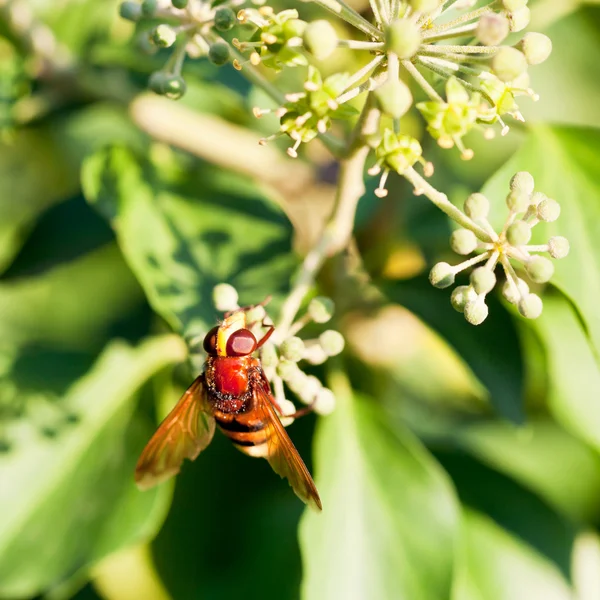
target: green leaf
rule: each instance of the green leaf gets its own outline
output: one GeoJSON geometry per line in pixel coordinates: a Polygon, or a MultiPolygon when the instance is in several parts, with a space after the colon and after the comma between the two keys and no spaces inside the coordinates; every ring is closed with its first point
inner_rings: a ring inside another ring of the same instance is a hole
{"type": "Polygon", "coordinates": [[[600,457],[596,452],[549,420],[535,420],[522,427],[515,427],[505,422],[493,422],[476,424],[459,428],[454,434],[457,444],[497,470],[508,475],[545,499],[557,509],[574,519],[595,522],[600,513],[600,457]]]}
{"type": "Polygon", "coordinates": [[[580,125],[600,126],[600,116],[596,100],[600,92],[600,82],[597,77],[590,76],[597,68],[596,57],[600,52],[600,37],[598,33],[598,23],[600,12],[597,8],[582,9],[583,2],[576,0],[566,2],[558,2],[548,11],[549,6],[532,7],[533,18],[532,23],[533,31],[540,31],[540,25],[544,26],[546,18],[552,19],[555,15],[560,16],[561,9],[575,11],[565,18],[560,18],[548,28],[543,31],[552,40],[553,52],[547,61],[530,69],[531,86],[540,97],[540,101],[535,103],[525,97],[518,98],[519,106],[527,121],[580,125]],[[565,85],[556,85],[557,81],[565,82],[565,85]],[[535,24],[536,17],[540,24],[535,24]]]}
{"type": "Polygon", "coordinates": [[[47,128],[22,129],[14,142],[9,144],[0,144],[0,273],[7,267],[21,246],[33,222],[42,211],[77,191],[77,179],[62,155],[57,149],[47,128]]]}
{"type": "Polygon", "coordinates": [[[31,345],[50,347],[59,344],[62,350],[81,350],[94,348],[103,343],[115,321],[132,312],[144,300],[140,289],[124,262],[116,245],[112,243],[73,261],[62,264],[39,275],[0,282],[0,348],[31,345]]]}
{"type": "Polygon", "coordinates": [[[300,537],[305,572],[301,598],[308,600],[328,598],[394,600],[436,600],[449,597],[458,531],[457,506],[452,487],[433,459],[408,431],[389,429],[372,400],[356,397],[339,385],[335,388],[338,405],[334,413],[320,421],[316,437],[316,481],[325,507],[322,514],[306,511],[301,522],[300,537]]]}
{"type": "Polygon", "coordinates": [[[148,432],[134,414],[136,392],[148,378],[165,366],[184,359],[185,350],[179,338],[165,336],[149,340],[134,349],[119,341],[109,345],[90,372],[71,385],[60,401],[61,409],[71,415],[71,422],[49,437],[40,435],[35,428],[35,421],[21,419],[7,431],[12,443],[11,449],[0,456],[0,481],[11,483],[0,488],[0,598],[28,598],[52,586],[105,555],[125,545],[140,541],[155,533],[165,514],[171,493],[168,485],[143,494],[135,489],[132,476],[135,460],[148,432]]]}
{"type": "Polygon", "coordinates": [[[215,311],[211,309],[211,295],[214,285],[221,282],[231,283],[240,291],[241,301],[251,304],[261,301],[265,296],[286,288],[295,260],[290,251],[291,228],[284,216],[273,204],[265,202],[248,184],[230,175],[224,183],[214,168],[200,168],[196,163],[187,170],[162,159],[156,166],[137,158],[125,148],[112,148],[96,154],[86,162],[83,172],[84,191],[87,197],[112,223],[123,253],[146,292],[150,305],[177,330],[189,335],[205,331],[214,321],[215,311]]]}
{"type": "Polygon", "coordinates": [[[482,192],[491,199],[494,213],[493,220],[498,225],[506,219],[506,207],[504,203],[510,178],[517,171],[529,171],[535,178],[536,189],[557,200],[561,206],[561,217],[553,223],[541,223],[533,229],[532,244],[546,243],[551,236],[560,234],[568,238],[571,244],[571,253],[565,258],[555,262],[555,274],[552,280],[575,304],[585,322],[596,352],[600,353],[600,312],[597,308],[597,300],[600,295],[600,183],[598,179],[597,158],[600,152],[600,130],[559,127],[535,127],[518,152],[486,184],[482,192]]]}
{"type": "MultiPolygon", "coordinates": [[[[493,296],[489,297],[490,315],[482,325],[475,327],[469,324],[451,307],[448,291],[434,289],[426,277],[420,277],[409,281],[383,285],[387,297],[404,305],[442,336],[472,372],[478,380],[487,390],[482,393],[478,390],[480,396],[484,398],[489,395],[489,402],[500,415],[516,423],[524,422],[523,399],[523,372],[519,342],[513,321],[508,313],[493,296]]],[[[421,384],[421,388],[431,385],[437,378],[438,368],[431,352],[426,352],[418,375],[413,375],[421,384]]],[[[453,368],[453,374],[445,373],[436,391],[438,398],[444,399],[451,394],[443,384],[445,378],[456,378],[458,370],[453,368]]],[[[404,344],[407,354],[411,348],[411,344],[404,344]]]]}
{"type": "Polygon", "coordinates": [[[515,600],[519,599],[574,600],[574,596],[558,569],[518,538],[510,534],[487,517],[475,511],[466,509],[463,514],[463,540],[456,582],[452,598],[456,600],[515,600]]]}
{"type": "Polygon", "coordinates": [[[504,529],[521,540],[545,561],[555,566],[566,579],[570,576],[570,562],[577,529],[569,519],[560,514],[541,498],[509,477],[486,466],[467,454],[449,448],[447,443],[435,451],[436,457],[452,478],[455,485],[462,504],[487,515],[504,529]]]}
{"type": "Polygon", "coordinates": [[[547,350],[549,386],[547,403],[550,409],[556,419],[566,428],[598,451],[600,451],[600,404],[598,400],[598,390],[600,390],[600,370],[595,356],[580,322],[571,305],[559,294],[544,297],[544,311],[541,317],[533,323],[547,350]]]}

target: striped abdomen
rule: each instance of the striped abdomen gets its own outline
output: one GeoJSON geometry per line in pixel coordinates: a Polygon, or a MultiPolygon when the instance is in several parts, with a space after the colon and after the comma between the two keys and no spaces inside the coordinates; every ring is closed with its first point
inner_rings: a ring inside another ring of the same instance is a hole
{"type": "Polygon", "coordinates": [[[241,451],[250,456],[259,457],[265,457],[268,453],[268,446],[267,442],[270,432],[267,423],[263,420],[253,411],[237,414],[229,414],[218,411],[214,416],[217,423],[225,435],[230,438],[234,445],[241,451]]]}

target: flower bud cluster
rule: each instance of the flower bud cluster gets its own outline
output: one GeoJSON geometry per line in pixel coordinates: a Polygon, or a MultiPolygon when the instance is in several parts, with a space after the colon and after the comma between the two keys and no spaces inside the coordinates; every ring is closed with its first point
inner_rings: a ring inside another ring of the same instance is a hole
{"type": "MultiPolygon", "coordinates": [[[[341,39],[333,25],[322,17],[310,22],[300,19],[296,9],[276,11],[262,0],[253,0],[256,6],[235,11],[245,0],[226,0],[223,4],[206,0],[144,0],[122,2],[121,15],[129,20],[159,22],[150,32],[149,42],[159,48],[173,48],[173,55],[164,68],[149,79],[151,89],[170,98],[179,98],[186,90],[180,71],[185,56],[205,56],[217,66],[232,62],[237,69],[253,68],[259,65],[277,72],[288,67],[308,67],[303,92],[285,94],[286,102],[274,111],[282,119],[279,132],[261,142],[286,133],[295,142],[287,153],[295,158],[299,146],[328,131],[334,119],[348,119],[358,112],[347,104],[364,93],[372,94],[380,111],[394,121],[392,131],[403,156],[398,169],[388,147],[394,136],[384,134],[381,147],[374,146],[378,168],[383,173],[377,194],[385,194],[384,183],[389,171],[401,172],[403,163],[421,162],[417,141],[407,137],[400,127],[400,119],[413,105],[413,97],[405,80],[411,80],[429,99],[416,105],[427,125],[427,132],[444,148],[458,148],[462,159],[469,160],[474,152],[465,145],[464,137],[473,130],[481,130],[486,138],[494,137],[496,124],[503,136],[509,131],[505,116],[523,120],[516,98],[524,95],[536,100],[537,96],[529,86],[528,68],[546,61],[552,49],[551,41],[543,34],[527,32],[515,43],[506,43],[509,34],[522,31],[529,23],[530,13],[527,0],[496,0],[484,2],[437,0],[369,0],[373,20],[369,20],[350,7],[345,0],[309,0],[345,21],[351,34],[348,39],[341,39]],[[359,58],[354,62],[361,65],[355,72],[334,74],[324,79],[319,72],[319,61],[327,60],[338,49],[352,50],[368,57],[368,62],[359,58]],[[237,36],[229,42],[221,35],[235,26],[237,36]],[[429,74],[443,85],[433,86],[429,74]]],[[[268,111],[254,109],[257,117],[268,111]]]]}
{"type": "Polygon", "coordinates": [[[154,92],[172,99],[177,99],[185,95],[186,85],[181,73],[186,56],[193,58],[205,57],[218,67],[232,61],[232,51],[229,43],[222,37],[222,33],[229,31],[239,22],[234,9],[241,4],[244,0],[227,0],[221,3],[213,3],[203,0],[142,0],[141,2],[127,1],[121,3],[119,10],[122,18],[140,24],[141,35],[140,42],[151,51],[162,49],[171,49],[171,55],[162,69],[153,73],[149,79],[148,86],[154,92]]]}
{"type": "MultiPolygon", "coordinates": [[[[310,302],[305,313],[290,328],[285,338],[279,341],[272,337],[259,349],[262,366],[272,384],[275,397],[283,415],[290,415],[296,412],[294,404],[285,397],[285,387],[295,394],[299,400],[321,415],[329,414],[335,407],[335,399],[332,391],[323,386],[318,378],[303,371],[298,364],[304,362],[314,365],[322,364],[330,357],[340,354],[344,350],[345,340],[340,332],[330,329],[325,330],[315,339],[303,339],[297,335],[305,325],[311,323],[325,324],[332,318],[335,306],[332,300],[325,297],[315,297],[310,302]]],[[[213,290],[213,301],[217,310],[225,312],[239,309],[237,290],[233,286],[224,283],[216,286],[213,290]]],[[[263,304],[246,309],[247,326],[259,340],[271,323],[263,304]]],[[[294,420],[289,417],[281,420],[286,426],[294,420]]]]}
{"type": "Polygon", "coordinates": [[[537,318],[541,314],[543,306],[541,298],[530,290],[528,283],[517,273],[515,266],[519,266],[533,283],[540,284],[548,283],[554,274],[553,262],[539,253],[548,253],[554,260],[566,257],[569,251],[569,241],[561,236],[553,236],[544,244],[530,244],[533,229],[538,223],[555,221],[560,216],[560,205],[554,200],[535,190],[533,177],[528,172],[519,172],[512,179],[506,200],[508,216],[500,233],[495,232],[488,220],[489,202],[483,194],[472,194],[464,203],[465,228],[454,231],[449,243],[455,252],[465,256],[476,252],[476,256],[454,266],[444,262],[437,263],[430,272],[430,281],[437,288],[447,288],[454,284],[456,275],[470,267],[477,265],[471,272],[469,284],[456,287],[452,292],[451,303],[456,310],[463,313],[468,322],[475,325],[482,323],[488,315],[486,297],[497,284],[496,267],[500,263],[506,279],[502,285],[502,294],[507,301],[516,306],[522,317],[537,318]]]}
{"type": "MultiPolygon", "coordinates": [[[[376,22],[367,21],[348,8],[342,0],[313,0],[336,14],[357,30],[357,39],[339,39],[331,24],[323,20],[297,25],[297,37],[287,38],[279,31],[270,38],[275,49],[324,60],[337,48],[347,48],[360,52],[369,51],[372,58],[365,66],[347,76],[345,90],[334,100],[340,106],[366,92],[372,92],[381,111],[397,122],[413,105],[413,98],[401,75],[406,75],[425,92],[429,99],[416,105],[427,124],[427,130],[442,148],[457,147],[465,161],[473,157],[473,151],[464,145],[464,136],[473,130],[480,130],[488,140],[495,136],[494,125],[499,124],[503,136],[510,130],[502,118],[507,115],[523,121],[516,98],[525,94],[536,101],[538,97],[529,87],[528,67],[545,61],[553,47],[548,37],[538,33],[528,33],[515,45],[505,45],[505,40],[510,33],[520,31],[529,23],[529,9],[526,2],[495,1],[471,10],[475,2],[369,0],[376,22]],[[440,91],[432,86],[425,75],[427,71],[445,80],[444,90],[440,91]],[[474,37],[472,42],[464,43],[464,38],[474,37]]],[[[263,44],[261,51],[271,57],[275,54],[263,44]]],[[[300,110],[287,107],[289,111],[300,114],[300,110]]],[[[277,61],[272,67],[279,70],[281,63],[277,61]]],[[[313,130],[314,136],[325,131],[313,130]]],[[[345,116],[334,114],[333,118],[345,116]]]]}

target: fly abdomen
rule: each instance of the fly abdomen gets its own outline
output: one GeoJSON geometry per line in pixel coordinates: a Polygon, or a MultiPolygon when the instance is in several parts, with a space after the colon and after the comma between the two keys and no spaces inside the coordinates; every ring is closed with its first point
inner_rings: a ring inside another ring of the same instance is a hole
{"type": "Polygon", "coordinates": [[[240,415],[225,415],[214,415],[217,423],[225,435],[230,438],[233,443],[239,450],[248,455],[255,457],[261,457],[268,455],[268,431],[265,422],[259,419],[249,419],[246,414],[240,419],[240,415]]]}

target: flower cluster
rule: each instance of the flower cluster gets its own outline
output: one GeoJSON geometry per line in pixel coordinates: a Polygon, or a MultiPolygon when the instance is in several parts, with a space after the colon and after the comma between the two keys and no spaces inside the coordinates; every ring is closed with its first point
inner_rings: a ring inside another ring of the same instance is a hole
{"type": "MultiPolygon", "coordinates": [[[[294,403],[286,398],[285,387],[295,394],[299,400],[319,414],[324,415],[331,413],[335,407],[335,398],[331,390],[323,386],[317,377],[305,373],[298,364],[302,361],[314,365],[322,364],[330,357],[341,353],[345,344],[343,336],[337,331],[329,329],[324,331],[315,339],[301,339],[297,334],[310,322],[321,324],[327,323],[333,315],[334,307],[332,300],[324,297],[316,297],[311,300],[305,313],[289,329],[281,340],[275,335],[259,350],[263,368],[272,385],[274,394],[283,416],[297,413],[294,403]]],[[[237,291],[230,284],[220,284],[214,287],[213,298],[217,310],[225,312],[239,309],[237,291]]],[[[264,333],[266,324],[270,322],[264,306],[258,305],[246,311],[247,325],[259,340],[264,333]]],[[[288,417],[281,420],[287,426],[294,420],[288,417]]]]}
{"type": "MultiPolygon", "coordinates": [[[[311,66],[308,70],[308,76],[304,86],[304,92],[290,94],[286,96],[287,103],[275,111],[281,119],[281,131],[261,140],[261,145],[281,135],[286,134],[294,140],[294,145],[288,149],[287,154],[293,158],[297,157],[297,150],[301,143],[307,143],[316,137],[320,133],[325,133],[331,125],[332,118],[349,118],[358,112],[351,106],[346,105],[340,106],[336,99],[347,84],[348,76],[344,74],[335,74],[323,80],[318,70],[311,66]]],[[[272,111],[254,108],[254,114],[258,117],[272,111]]]]}
{"type": "Polygon", "coordinates": [[[185,94],[186,85],[181,73],[186,54],[192,58],[206,57],[214,64],[220,66],[230,62],[232,55],[230,45],[220,34],[232,29],[237,22],[235,9],[245,0],[229,0],[213,3],[202,0],[142,0],[141,2],[127,1],[120,3],[120,13],[123,18],[140,24],[160,22],[149,29],[143,29],[142,40],[150,49],[173,48],[172,54],[163,68],[151,75],[148,85],[154,92],[176,100],[185,94]]]}
{"type": "Polygon", "coordinates": [[[500,234],[495,232],[488,220],[489,200],[480,193],[473,194],[465,201],[463,222],[467,227],[453,231],[450,242],[452,248],[457,254],[466,255],[476,252],[476,256],[454,266],[444,262],[437,263],[430,272],[430,283],[439,288],[448,288],[454,283],[456,275],[470,267],[484,263],[471,271],[469,284],[456,287],[451,296],[452,305],[457,311],[462,312],[469,323],[476,325],[481,324],[489,314],[485,299],[497,283],[495,268],[500,263],[505,275],[502,292],[505,299],[516,306],[520,314],[527,318],[537,318],[542,312],[542,300],[537,294],[530,292],[529,285],[516,272],[514,264],[520,264],[532,282],[542,284],[550,280],[554,272],[553,262],[538,253],[547,252],[554,260],[566,257],[569,251],[569,241],[561,236],[551,237],[546,244],[536,245],[530,243],[533,227],[540,222],[553,222],[560,216],[560,204],[540,192],[534,191],[534,179],[528,172],[519,172],[511,180],[506,202],[509,212],[500,234]]]}

